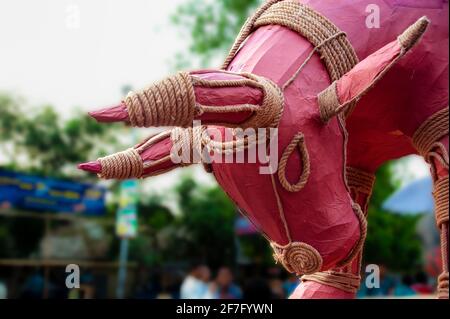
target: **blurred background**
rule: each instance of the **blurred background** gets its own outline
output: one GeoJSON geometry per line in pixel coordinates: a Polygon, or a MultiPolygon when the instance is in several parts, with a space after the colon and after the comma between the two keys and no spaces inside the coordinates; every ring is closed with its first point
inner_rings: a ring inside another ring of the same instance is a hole
{"type": "MultiPolygon", "coordinates": [[[[220,65],[245,19],[261,0],[174,0],[168,1],[136,0],[132,2],[119,0],[42,0],[38,1],[4,0],[0,3],[0,226],[0,298],[252,298],[257,297],[286,298],[299,282],[274,263],[269,245],[239,213],[211,176],[200,167],[193,167],[138,182],[100,182],[94,177],[76,169],[76,164],[124,149],[153,132],[149,130],[132,131],[121,125],[99,125],[85,115],[86,111],[116,103],[133,87],[139,88],[177,70],[220,65]],[[65,267],[70,264],[79,265],[80,289],[67,289],[65,267]]],[[[439,272],[439,239],[435,228],[428,166],[418,157],[412,156],[388,163],[380,169],[369,211],[369,232],[365,248],[364,264],[378,264],[381,272],[381,288],[360,290],[359,297],[400,297],[427,296],[433,293],[434,278],[439,272]]]]}

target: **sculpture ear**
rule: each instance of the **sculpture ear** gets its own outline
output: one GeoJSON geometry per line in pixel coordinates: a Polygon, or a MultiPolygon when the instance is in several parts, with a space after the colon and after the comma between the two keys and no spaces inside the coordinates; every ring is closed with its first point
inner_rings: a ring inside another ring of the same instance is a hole
{"type": "Polygon", "coordinates": [[[347,111],[383,77],[407,52],[419,42],[426,29],[430,22],[426,17],[422,17],[407,29],[394,41],[385,46],[369,56],[358,64],[341,78],[333,83],[318,95],[318,101],[320,112],[320,117],[324,123],[328,122],[332,117],[343,111],[347,111]]]}

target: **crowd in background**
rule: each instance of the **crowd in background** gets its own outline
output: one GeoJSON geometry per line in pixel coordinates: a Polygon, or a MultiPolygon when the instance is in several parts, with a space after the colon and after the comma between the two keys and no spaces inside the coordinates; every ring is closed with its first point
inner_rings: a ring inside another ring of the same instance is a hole
{"type": "MultiPolygon", "coordinates": [[[[196,264],[191,267],[189,272],[180,280],[169,281],[163,276],[162,281],[171,284],[163,286],[158,279],[150,284],[152,288],[145,293],[143,291],[135,297],[142,298],[205,299],[279,299],[288,298],[295,289],[302,282],[295,276],[290,276],[278,267],[267,268],[262,276],[254,276],[242,277],[238,281],[230,267],[221,267],[213,273],[206,264],[196,264]]],[[[358,298],[402,297],[431,296],[434,292],[434,284],[429,276],[420,271],[414,275],[400,275],[391,273],[381,267],[379,287],[367,288],[364,277],[357,295],[358,298]]]]}
{"type": "MultiPolygon", "coordinates": [[[[158,270],[143,268],[141,273],[152,274],[144,279],[137,277],[136,282],[137,289],[130,290],[128,298],[143,299],[248,299],[252,300],[273,299],[283,299],[288,298],[301,282],[296,276],[290,275],[278,267],[259,268],[252,266],[236,269],[225,266],[219,267],[213,271],[205,263],[194,263],[187,270],[182,272],[179,268],[158,270]]],[[[399,275],[388,271],[381,265],[379,283],[376,287],[370,287],[374,282],[366,283],[366,277],[362,280],[360,289],[357,294],[357,298],[422,297],[432,297],[436,288],[432,277],[421,271],[413,275],[399,275]]],[[[105,298],[106,296],[100,293],[97,279],[91,274],[84,274],[81,279],[83,293],[77,297],[70,292],[78,293],[76,289],[69,290],[55,282],[50,282],[50,298],[105,298]],[[86,294],[86,291],[92,291],[92,294],[86,294]]],[[[19,294],[20,298],[33,299],[39,299],[43,297],[42,292],[44,285],[44,277],[38,270],[30,274],[19,294]]],[[[7,298],[8,293],[6,284],[0,280],[0,299],[7,298]]]]}
{"type": "Polygon", "coordinates": [[[388,272],[385,267],[381,266],[380,269],[380,278],[378,287],[370,287],[365,283],[365,279],[364,277],[357,295],[360,298],[367,298],[374,297],[374,298],[386,296],[399,297],[411,297],[423,295],[432,295],[435,290],[435,284],[431,282],[432,280],[425,272],[419,271],[413,275],[409,274],[397,275],[388,272]]]}
{"type": "Polygon", "coordinates": [[[200,263],[192,265],[184,277],[178,278],[173,274],[165,274],[154,277],[138,291],[135,298],[186,299],[280,299],[287,298],[299,284],[299,280],[294,276],[286,276],[280,268],[276,267],[265,269],[264,273],[258,272],[247,275],[242,274],[240,280],[236,280],[236,276],[231,268],[225,266],[219,267],[216,271],[212,271],[207,265],[200,263]]]}

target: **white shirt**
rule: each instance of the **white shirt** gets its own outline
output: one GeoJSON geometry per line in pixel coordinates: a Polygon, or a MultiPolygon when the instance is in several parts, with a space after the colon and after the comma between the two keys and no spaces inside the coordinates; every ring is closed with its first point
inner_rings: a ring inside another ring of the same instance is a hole
{"type": "Polygon", "coordinates": [[[208,284],[190,275],[188,275],[183,282],[181,286],[180,293],[180,299],[212,299],[215,297],[210,290],[208,284]]]}

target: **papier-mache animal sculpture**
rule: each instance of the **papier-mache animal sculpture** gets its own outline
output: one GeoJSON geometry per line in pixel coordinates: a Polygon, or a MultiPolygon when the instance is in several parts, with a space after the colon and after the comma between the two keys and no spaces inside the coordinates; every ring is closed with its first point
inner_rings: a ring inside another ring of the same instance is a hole
{"type": "Polygon", "coordinates": [[[160,174],[181,166],[202,162],[243,214],[247,216],[267,239],[274,250],[274,258],[288,271],[301,276],[302,282],[291,298],[353,298],[359,286],[362,250],[367,230],[366,215],[376,169],[387,160],[410,154],[421,154],[430,163],[435,183],[436,217],[442,235],[443,273],[439,278],[438,291],[439,298],[448,298],[448,75],[448,2],[439,0],[374,0],[368,1],[268,0],[245,23],[221,69],[181,72],[137,92],[130,92],[121,104],[89,113],[100,122],[123,122],[136,127],[170,126],[174,128],[150,138],[130,149],[78,166],[103,178],[112,179],[142,178],[160,174]],[[378,6],[380,13],[380,28],[369,28],[366,23],[368,5],[378,6]],[[265,157],[251,155],[256,149],[264,151],[265,157]],[[227,161],[230,156],[241,160],[227,161]]]}

